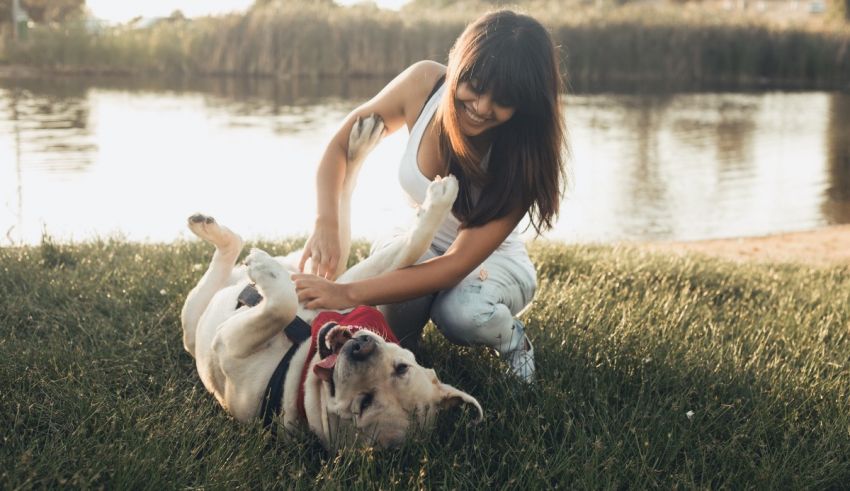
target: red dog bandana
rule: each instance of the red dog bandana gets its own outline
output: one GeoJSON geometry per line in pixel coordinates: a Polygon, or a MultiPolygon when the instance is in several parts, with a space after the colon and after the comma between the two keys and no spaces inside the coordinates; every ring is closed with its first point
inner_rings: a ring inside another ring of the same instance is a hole
{"type": "MultiPolygon", "coordinates": [[[[330,311],[320,313],[313,321],[311,327],[311,342],[306,361],[301,375],[298,398],[298,409],[302,418],[306,420],[306,412],[304,404],[304,386],[310,364],[318,349],[318,341],[320,329],[329,323],[333,323],[341,326],[348,327],[352,334],[362,329],[366,329],[380,336],[390,343],[398,344],[398,340],[390,328],[382,314],[376,308],[368,306],[360,306],[345,314],[330,311]]],[[[335,362],[337,355],[333,353],[319,363],[322,367],[331,368],[335,362]]]]}

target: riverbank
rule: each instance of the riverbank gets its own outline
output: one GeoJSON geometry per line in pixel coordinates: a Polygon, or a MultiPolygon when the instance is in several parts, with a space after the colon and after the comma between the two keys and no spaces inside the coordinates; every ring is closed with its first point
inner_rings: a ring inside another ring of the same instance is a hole
{"type": "Polygon", "coordinates": [[[629,244],[648,251],[657,252],[673,253],[678,255],[697,254],[722,258],[740,262],[750,261],[759,262],[791,262],[817,266],[846,265],[850,264],[850,225],[836,225],[808,231],[792,232],[765,236],[721,239],[683,242],[656,242],[636,244],[629,244]]]}

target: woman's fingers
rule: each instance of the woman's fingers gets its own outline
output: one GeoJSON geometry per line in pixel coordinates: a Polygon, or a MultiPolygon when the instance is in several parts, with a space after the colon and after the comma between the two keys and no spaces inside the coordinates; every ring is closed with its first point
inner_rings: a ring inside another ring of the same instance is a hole
{"type": "Polygon", "coordinates": [[[318,275],[325,278],[333,281],[338,261],[338,257],[332,255],[327,258],[327,260],[322,262],[319,271],[318,275]]]}
{"type": "Polygon", "coordinates": [[[319,269],[321,265],[322,257],[321,250],[317,248],[313,248],[311,255],[311,269],[310,273],[314,275],[318,274],[319,269]]]}
{"type": "Polygon", "coordinates": [[[302,302],[314,299],[318,293],[314,287],[314,280],[312,275],[304,274],[293,274],[291,277],[295,286],[296,291],[299,302],[302,302]]]}
{"type": "Polygon", "coordinates": [[[299,259],[298,269],[300,272],[304,272],[304,268],[307,260],[311,257],[311,251],[309,247],[305,247],[302,253],[300,260],[299,259]]]}
{"type": "MultiPolygon", "coordinates": [[[[302,304],[309,309],[318,309],[324,307],[320,294],[321,293],[318,289],[309,287],[296,287],[298,302],[302,304]]],[[[299,285],[297,281],[295,285],[299,285]]]]}
{"type": "Polygon", "coordinates": [[[301,303],[308,302],[314,300],[313,293],[310,289],[305,289],[297,292],[298,301],[301,303]]]}
{"type": "Polygon", "coordinates": [[[352,306],[349,300],[346,296],[342,286],[320,276],[296,273],[292,275],[298,301],[308,308],[315,309],[342,309],[352,306]]]}

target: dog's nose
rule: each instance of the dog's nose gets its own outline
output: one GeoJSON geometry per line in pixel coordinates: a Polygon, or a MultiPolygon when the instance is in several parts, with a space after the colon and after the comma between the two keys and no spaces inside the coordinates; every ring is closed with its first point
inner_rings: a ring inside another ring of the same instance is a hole
{"type": "Polygon", "coordinates": [[[374,339],[370,336],[362,336],[351,339],[348,343],[350,345],[349,352],[352,359],[358,361],[362,361],[368,358],[375,351],[376,343],[374,339]]]}

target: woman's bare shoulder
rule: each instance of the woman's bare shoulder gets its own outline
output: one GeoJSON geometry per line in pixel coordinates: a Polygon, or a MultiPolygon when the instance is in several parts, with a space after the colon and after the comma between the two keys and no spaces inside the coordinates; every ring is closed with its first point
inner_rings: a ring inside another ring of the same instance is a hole
{"type": "Polygon", "coordinates": [[[409,68],[412,72],[424,77],[432,77],[434,82],[441,76],[446,73],[446,66],[438,62],[430,60],[423,60],[413,64],[409,68]]]}
{"type": "MultiPolygon", "coordinates": [[[[440,63],[429,60],[424,60],[415,63],[405,70],[404,83],[405,115],[408,120],[416,118],[425,103],[428,96],[439,78],[446,73],[446,67],[440,63]]],[[[412,125],[412,120],[407,122],[412,125]]]]}

